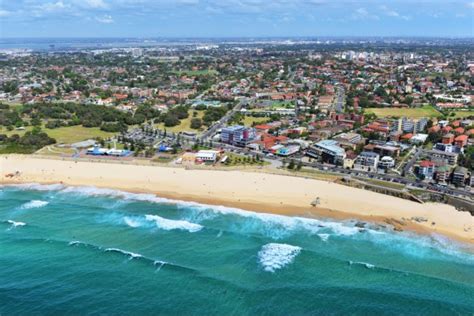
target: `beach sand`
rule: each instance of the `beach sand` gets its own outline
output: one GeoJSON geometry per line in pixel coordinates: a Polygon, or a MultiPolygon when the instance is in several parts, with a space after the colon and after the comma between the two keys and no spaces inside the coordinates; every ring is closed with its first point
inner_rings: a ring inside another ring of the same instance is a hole
{"type": "Polygon", "coordinates": [[[399,230],[411,230],[421,233],[439,233],[463,242],[474,243],[474,217],[467,212],[459,212],[452,206],[436,203],[428,203],[422,204],[386,195],[329,182],[299,177],[253,172],[209,170],[187,170],[183,168],[173,168],[141,165],[49,159],[32,156],[9,155],[0,157],[0,182],[5,184],[12,183],[61,183],[74,186],[94,186],[136,192],[153,193],[161,197],[190,201],[214,205],[220,205],[260,212],[265,212],[293,216],[320,217],[339,219],[347,219],[351,218],[366,221],[391,224],[399,230]],[[310,205],[319,196],[320,203],[316,208],[310,205]],[[412,217],[426,218],[424,222],[415,222],[412,217]],[[10,173],[15,174],[18,170],[19,175],[9,178],[4,176],[10,173]]]}

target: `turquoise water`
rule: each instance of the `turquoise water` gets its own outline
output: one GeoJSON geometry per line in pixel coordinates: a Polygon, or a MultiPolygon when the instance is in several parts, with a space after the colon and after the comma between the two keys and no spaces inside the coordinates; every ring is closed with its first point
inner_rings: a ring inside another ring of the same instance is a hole
{"type": "Polygon", "coordinates": [[[474,311],[474,256],[440,236],[417,236],[407,233],[392,233],[389,228],[374,226],[357,227],[355,221],[338,222],[260,214],[233,209],[165,200],[156,197],[87,187],[69,188],[59,186],[22,185],[0,187],[0,314],[152,314],[231,315],[374,314],[472,315],[474,311]]]}

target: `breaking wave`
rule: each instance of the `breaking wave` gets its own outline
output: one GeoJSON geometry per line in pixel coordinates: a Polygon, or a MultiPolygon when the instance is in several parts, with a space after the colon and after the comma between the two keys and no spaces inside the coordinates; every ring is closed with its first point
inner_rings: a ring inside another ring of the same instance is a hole
{"type": "MultiPolygon", "coordinates": [[[[474,262],[474,257],[463,249],[470,246],[459,244],[438,235],[423,236],[408,232],[394,232],[390,225],[382,225],[362,223],[356,220],[337,221],[279,215],[246,211],[241,209],[222,206],[217,206],[163,198],[150,194],[131,193],[118,190],[93,187],[66,187],[62,184],[50,185],[30,184],[12,185],[12,187],[26,190],[55,191],[61,194],[72,194],[97,197],[96,196],[116,197],[123,200],[175,205],[180,209],[184,209],[179,220],[173,220],[160,217],[156,215],[146,215],[145,218],[132,216],[121,219],[122,223],[132,227],[150,226],[151,223],[156,227],[166,230],[179,229],[194,232],[201,230],[204,226],[197,223],[207,220],[214,219],[221,215],[232,217],[236,217],[236,221],[232,219],[232,225],[224,230],[235,231],[239,233],[253,233],[265,235],[275,240],[283,239],[293,234],[302,232],[319,237],[322,241],[326,241],[331,237],[353,237],[372,242],[380,245],[398,249],[404,253],[417,257],[429,255],[434,248],[444,255],[453,256],[474,262]]],[[[10,187],[10,184],[3,187],[10,187]]]]}
{"type": "Polygon", "coordinates": [[[134,228],[144,227],[151,228],[156,228],[168,231],[173,230],[183,230],[192,233],[200,231],[203,227],[202,225],[193,223],[183,220],[177,220],[164,218],[157,215],[133,216],[121,216],[116,214],[111,217],[115,217],[119,216],[119,220],[128,226],[134,228]]]}
{"type": "Polygon", "coordinates": [[[191,232],[196,232],[202,229],[204,227],[200,225],[192,223],[182,220],[172,220],[160,217],[161,216],[153,215],[146,215],[145,218],[147,221],[151,221],[155,223],[158,228],[166,230],[176,230],[174,229],[185,230],[191,232]]]}
{"type": "Polygon", "coordinates": [[[359,262],[349,261],[349,265],[358,265],[363,266],[368,269],[374,269],[375,267],[375,265],[369,263],[363,262],[359,262]]]}
{"type": "Polygon", "coordinates": [[[7,223],[12,225],[12,227],[19,227],[24,226],[27,224],[23,222],[17,222],[12,220],[8,220],[6,221],[7,223]]]}
{"type": "Polygon", "coordinates": [[[117,248],[107,248],[103,251],[108,252],[114,252],[122,254],[129,257],[130,259],[139,258],[143,258],[143,256],[139,254],[127,251],[117,248]]]}
{"type": "Polygon", "coordinates": [[[286,244],[270,243],[263,246],[262,247],[258,254],[259,261],[264,270],[268,272],[274,272],[280,269],[293,262],[294,258],[300,253],[301,249],[300,247],[286,244]]]}
{"type": "Polygon", "coordinates": [[[19,208],[23,209],[27,209],[40,208],[45,206],[49,204],[49,202],[40,200],[33,200],[24,204],[19,208]]]}

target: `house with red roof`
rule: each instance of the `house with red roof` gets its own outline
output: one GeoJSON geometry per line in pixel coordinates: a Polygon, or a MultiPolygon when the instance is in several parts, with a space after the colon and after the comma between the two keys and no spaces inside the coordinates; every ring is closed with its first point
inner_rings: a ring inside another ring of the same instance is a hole
{"type": "Polygon", "coordinates": [[[268,132],[272,127],[271,125],[265,124],[262,124],[258,125],[254,126],[254,127],[257,131],[258,132],[268,133],[268,132]]]}
{"type": "Polygon", "coordinates": [[[401,135],[401,140],[410,140],[413,136],[413,134],[411,133],[407,133],[409,134],[406,134],[402,136],[401,135]]]}
{"type": "Polygon", "coordinates": [[[468,140],[469,136],[467,135],[458,135],[454,140],[455,145],[461,148],[467,145],[468,140]]]}
{"type": "Polygon", "coordinates": [[[459,135],[464,134],[465,131],[463,127],[458,127],[454,129],[455,134],[459,135]]]}
{"type": "Polygon", "coordinates": [[[440,131],[441,129],[442,128],[438,125],[435,125],[430,128],[428,130],[429,133],[436,133],[440,131]]]}
{"type": "Polygon", "coordinates": [[[424,160],[419,163],[419,165],[415,167],[415,173],[420,176],[421,176],[425,179],[432,179],[435,172],[435,163],[431,161],[427,160],[424,160]]]}
{"type": "Polygon", "coordinates": [[[454,140],[455,136],[453,134],[449,133],[447,134],[442,137],[442,143],[445,144],[452,144],[454,140]]]}
{"type": "Polygon", "coordinates": [[[442,130],[443,133],[447,133],[451,132],[453,128],[450,126],[445,126],[442,130]]]}

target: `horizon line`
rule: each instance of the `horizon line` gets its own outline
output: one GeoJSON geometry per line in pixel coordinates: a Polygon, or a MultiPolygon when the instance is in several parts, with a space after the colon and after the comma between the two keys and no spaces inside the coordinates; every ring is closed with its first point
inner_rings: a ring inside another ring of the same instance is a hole
{"type": "Polygon", "coordinates": [[[1,36],[0,41],[11,39],[306,39],[329,38],[374,38],[407,39],[405,38],[414,39],[474,39],[474,36],[441,36],[427,35],[423,36],[417,35],[312,35],[308,36],[292,35],[287,36],[283,35],[255,36],[241,35],[243,36],[48,36],[24,36],[20,37],[8,36],[1,36]]]}

